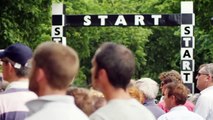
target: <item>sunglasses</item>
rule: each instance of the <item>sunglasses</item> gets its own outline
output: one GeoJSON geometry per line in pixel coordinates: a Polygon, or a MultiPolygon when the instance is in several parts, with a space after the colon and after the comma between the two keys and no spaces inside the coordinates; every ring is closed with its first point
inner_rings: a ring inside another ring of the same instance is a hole
{"type": "Polygon", "coordinates": [[[2,63],[8,64],[10,62],[8,60],[2,59],[1,58],[0,63],[2,65],[4,64],[2,63]]]}
{"type": "Polygon", "coordinates": [[[198,77],[202,75],[208,75],[210,74],[202,73],[197,73],[197,75],[198,77]]]}
{"type": "Polygon", "coordinates": [[[3,63],[8,64],[9,63],[14,66],[14,68],[20,69],[21,67],[21,65],[17,63],[16,63],[11,60],[7,58],[3,59],[1,59],[1,63],[2,61],[1,65],[3,65],[3,63]]]}

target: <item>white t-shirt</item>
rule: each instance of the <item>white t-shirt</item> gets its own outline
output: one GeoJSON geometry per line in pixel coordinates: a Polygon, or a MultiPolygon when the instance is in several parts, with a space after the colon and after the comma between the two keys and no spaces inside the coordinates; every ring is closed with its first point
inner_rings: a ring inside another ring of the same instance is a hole
{"type": "Polygon", "coordinates": [[[201,94],[198,99],[195,106],[195,111],[194,109],[195,113],[196,113],[202,116],[204,119],[209,120],[213,120],[213,86],[211,87],[209,87],[200,92],[201,94]]]}
{"type": "Polygon", "coordinates": [[[172,108],[168,113],[164,114],[157,119],[159,120],[204,120],[201,116],[188,110],[185,106],[181,105],[182,106],[177,106],[172,108]]]}
{"type": "Polygon", "coordinates": [[[96,111],[89,117],[90,119],[91,120],[155,120],[155,118],[153,114],[146,108],[140,103],[134,99],[113,99],[108,102],[108,104],[102,107],[96,111]]]}
{"type": "Polygon", "coordinates": [[[31,101],[27,103],[27,106],[29,109],[30,110],[29,115],[26,119],[27,120],[89,120],[85,113],[82,112],[74,103],[74,99],[72,96],[60,95],[51,95],[47,96],[39,97],[38,99],[34,100],[31,101]]]}

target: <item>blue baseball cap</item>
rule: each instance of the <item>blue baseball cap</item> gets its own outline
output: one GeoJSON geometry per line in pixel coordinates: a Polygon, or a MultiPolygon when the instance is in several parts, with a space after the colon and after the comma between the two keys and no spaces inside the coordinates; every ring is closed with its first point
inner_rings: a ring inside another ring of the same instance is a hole
{"type": "Polygon", "coordinates": [[[4,51],[0,51],[0,59],[7,57],[8,58],[14,62],[20,64],[21,66],[25,66],[28,61],[28,60],[32,58],[32,52],[31,48],[30,48],[27,46],[20,43],[15,43],[17,44],[13,44],[7,47],[4,51]]]}

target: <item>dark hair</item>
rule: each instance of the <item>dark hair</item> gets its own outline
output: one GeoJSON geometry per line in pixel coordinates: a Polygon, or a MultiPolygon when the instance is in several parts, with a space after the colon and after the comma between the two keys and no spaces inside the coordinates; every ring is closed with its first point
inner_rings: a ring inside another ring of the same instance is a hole
{"type": "Polygon", "coordinates": [[[127,86],[130,81],[131,77],[134,73],[135,67],[135,63],[134,56],[131,51],[127,48],[125,46],[109,42],[102,44],[101,46],[96,52],[94,59],[96,61],[97,65],[97,71],[100,69],[105,69],[109,78],[109,82],[112,83],[110,84],[116,88],[121,88],[126,89],[127,86]]]}
{"type": "Polygon", "coordinates": [[[182,84],[177,82],[176,80],[176,82],[172,82],[167,84],[166,87],[166,88],[168,92],[168,97],[173,96],[171,95],[175,96],[176,104],[177,105],[184,105],[187,99],[189,91],[188,90],[185,85],[182,84]]]}
{"type": "Polygon", "coordinates": [[[19,77],[27,77],[29,74],[29,68],[27,67],[22,67],[18,69],[16,68],[14,68],[15,70],[16,75],[19,77]]]}

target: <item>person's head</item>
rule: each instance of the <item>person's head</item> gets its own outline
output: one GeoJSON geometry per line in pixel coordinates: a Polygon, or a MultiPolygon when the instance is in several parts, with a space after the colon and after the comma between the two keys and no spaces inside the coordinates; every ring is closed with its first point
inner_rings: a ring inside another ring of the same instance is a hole
{"type": "Polygon", "coordinates": [[[196,77],[197,81],[197,88],[201,91],[208,87],[213,85],[213,63],[208,63],[210,64],[204,64],[199,67],[199,69],[198,73],[196,77]]]}
{"type": "Polygon", "coordinates": [[[29,59],[31,59],[32,55],[32,50],[27,46],[20,43],[16,43],[9,46],[3,51],[0,52],[0,57],[2,65],[2,70],[3,68],[2,74],[3,72],[3,79],[9,82],[11,82],[20,78],[26,78],[28,75],[28,68],[27,64],[29,59]]]}
{"type": "Polygon", "coordinates": [[[92,70],[91,68],[92,76],[92,83],[93,87],[100,90],[102,89],[104,85],[109,85],[115,88],[119,88],[126,89],[126,88],[130,81],[132,75],[133,75],[135,68],[135,61],[134,56],[130,50],[124,46],[122,45],[108,42],[103,44],[102,44],[98,50],[96,52],[92,60],[92,70]],[[107,82],[109,84],[104,84],[107,82]]]}
{"type": "Polygon", "coordinates": [[[89,116],[93,113],[98,109],[105,105],[106,103],[106,101],[104,97],[97,96],[92,94],[88,94],[88,95],[84,97],[84,101],[81,102],[82,107],[80,108],[85,114],[89,116]]]}
{"type": "Polygon", "coordinates": [[[142,78],[136,81],[136,86],[140,91],[144,93],[146,99],[155,99],[157,96],[159,90],[159,86],[157,82],[156,82],[150,78],[142,78]]]}
{"type": "Polygon", "coordinates": [[[76,87],[78,88],[70,88],[67,92],[67,94],[73,96],[75,101],[76,106],[82,110],[83,112],[89,116],[90,115],[94,112],[99,108],[106,104],[106,101],[103,95],[99,92],[95,90],[89,90],[85,88],[80,88],[76,87]]]}
{"type": "Polygon", "coordinates": [[[172,70],[168,71],[160,73],[159,78],[161,80],[161,84],[160,89],[161,87],[162,94],[164,94],[165,86],[167,84],[171,82],[175,82],[174,81],[176,82],[183,83],[181,76],[179,72],[175,70],[172,70]]]}
{"type": "Polygon", "coordinates": [[[165,107],[170,110],[172,108],[179,105],[184,105],[186,101],[188,96],[188,92],[189,92],[186,86],[184,86],[184,84],[176,82],[170,82],[172,83],[168,83],[165,87],[165,94],[164,99],[165,103],[165,107]]]}
{"type": "Polygon", "coordinates": [[[143,92],[139,90],[136,86],[128,86],[127,89],[127,91],[131,97],[137,100],[141,103],[143,104],[145,101],[145,96],[143,92]]]}
{"type": "Polygon", "coordinates": [[[83,108],[83,104],[81,104],[85,101],[85,97],[88,96],[89,92],[89,90],[85,88],[76,87],[72,87],[67,90],[67,95],[70,95],[74,97],[75,102],[76,106],[80,108],[81,110],[83,108]]]}
{"type": "Polygon", "coordinates": [[[105,106],[107,102],[103,94],[104,93],[102,93],[99,91],[92,89],[91,88],[89,94],[85,99],[84,106],[84,110],[88,116],[90,115],[98,109],[104,106],[104,104],[105,106]]]}
{"type": "Polygon", "coordinates": [[[54,90],[63,91],[65,92],[68,87],[73,81],[78,71],[79,67],[79,59],[77,54],[75,50],[70,47],[61,45],[61,44],[56,43],[52,42],[45,42],[41,44],[35,49],[34,54],[32,60],[32,68],[30,74],[30,82],[29,89],[33,91],[39,95],[40,96],[44,95],[45,89],[46,91],[48,87],[51,91],[54,90]]]}

